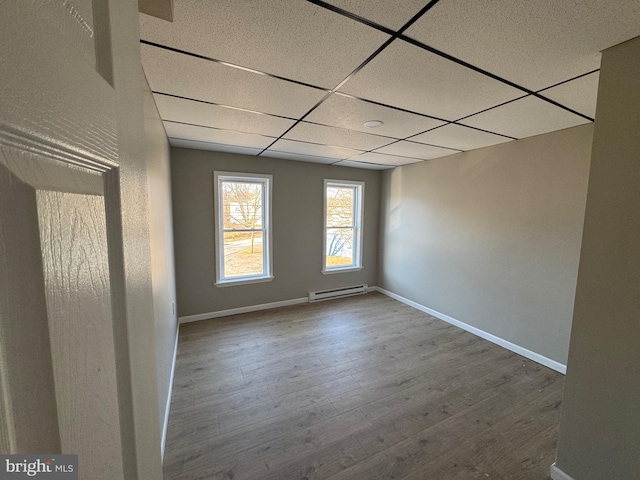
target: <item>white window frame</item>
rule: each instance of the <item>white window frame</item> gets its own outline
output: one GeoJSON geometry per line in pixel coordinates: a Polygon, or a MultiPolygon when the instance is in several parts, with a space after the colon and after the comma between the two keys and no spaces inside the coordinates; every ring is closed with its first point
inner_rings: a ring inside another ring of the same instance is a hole
{"type": "Polygon", "coordinates": [[[360,181],[325,179],[323,193],[324,201],[323,224],[323,229],[322,274],[330,274],[357,271],[364,269],[362,261],[364,197],[365,191],[365,183],[360,181]],[[326,262],[327,256],[327,188],[332,186],[343,187],[351,187],[355,189],[354,208],[354,222],[352,227],[347,228],[354,228],[353,247],[353,264],[346,266],[327,266],[326,262]]]}
{"type": "Polygon", "coordinates": [[[273,281],[273,266],[271,215],[271,196],[273,176],[264,174],[214,171],[214,213],[215,235],[216,275],[215,285],[221,287],[273,281]],[[262,231],[264,274],[231,277],[225,279],[224,268],[224,215],[221,182],[243,182],[258,183],[262,185],[262,209],[263,213],[262,228],[257,230],[262,231]]]}

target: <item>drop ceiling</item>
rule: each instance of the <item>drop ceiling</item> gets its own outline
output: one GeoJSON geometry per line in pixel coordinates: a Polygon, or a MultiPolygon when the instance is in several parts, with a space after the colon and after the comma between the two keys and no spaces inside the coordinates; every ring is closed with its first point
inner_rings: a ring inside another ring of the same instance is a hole
{"type": "Polygon", "coordinates": [[[172,146],[383,170],[588,123],[594,121],[601,50],[640,35],[640,3],[636,0],[484,0],[407,0],[392,2],[388,0],[215,0],[174,0],[173,23],[140,13],[142,63],[172,146]],[[384,122],[374,129],[363,125],[372,119],[384,122]]]}

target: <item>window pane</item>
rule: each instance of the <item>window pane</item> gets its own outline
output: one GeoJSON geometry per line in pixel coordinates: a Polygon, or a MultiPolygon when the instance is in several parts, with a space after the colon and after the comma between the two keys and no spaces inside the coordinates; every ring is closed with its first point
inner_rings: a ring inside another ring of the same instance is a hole
{"type": "Polygon", "coordinates": [[[326,242],[326,266],[331,267],[348,266],[354,264],[353,255],[353,242],[354,230],[351,228],[327,228],[326,235],[327,235],[326,242]]]}
{"type": "Polygon", "coordinates": [[[224,232],[224,270],[225,278],[260,275],[264,274],[263,255],[263,239],[262,232],[224,232]]]}
{"type": "Polygon", "coordinates": [[[327,199],[326,200],[327,210],[326,227],[350,226],[354,226],[354,207],[355,189],[352,187],[339,187],[329,186],[326,190],[327,199]]]}
{"type": "Polygon", "coordinates": [[[262,184],[254,183],[224,181],[221,186],[222,190],[223,216],[223,227],[225,230],[234,229],[247,229],[262,228],[263,221],[262,198],[262,184]]]}

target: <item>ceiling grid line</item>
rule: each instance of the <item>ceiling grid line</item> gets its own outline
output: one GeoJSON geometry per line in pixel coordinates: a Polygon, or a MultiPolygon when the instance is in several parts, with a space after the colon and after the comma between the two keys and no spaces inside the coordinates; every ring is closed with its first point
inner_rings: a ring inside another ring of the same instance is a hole
{"type": "MultiPolygon", "coordinates": [[[[274,135],[267,135],[226,128],[216,127],[212,126],[169,119],[162,119],[163,122],[167,122],[203,128],[226,131],[241,133],[251,133],[251,134],[264,136],[270,138],[279,138],[274,135]]],[[[343,127],[330,126],[320,123],[305,120],[300,123],[329,127],[356,133],[363,133],[361,132],[343,127]]],[[[367,133],[367,135],[383,138],[395,141],[400,141],[404,139],[385,135],[381,135],[373,133],[367,133]]],[[[315,144],[319,144],[319,143],[294,139],[288,139],[301,142],[315,144]]],[[[337,145],[321,144],[321,145],[340,147],[337,145]]],[[[440,147],[444,149],[449,147],[440,147]]],[[[279,117],[283,119],[287,117],[279,117]]],[[[386,144],[382,146],[389,145],[386,144]]]]}
{"type": "MultiPolygon", "coordinates": [[[[451,124],[459,125],[476,130],[515,140],[518,138],[496,132],[458,123],[459,122],[474,115],[476,115],[524,98],[529,95],[525,95],[516,98],[460,118],[453,120],[447,120],[398,107],[339,92],[334,92],[335,94],[355,99],[380,106],[400,111],[411,114],[444,122],[445,124],[430,128],[426,130],[404,137],[390,137],[397,141],[408,140],[414,137],[442,127],[451,124]]],[[[211,105],[262,115],[296,121],[296,118],[250,110],[226,105],[209,101],[176,95],[158,91],[152,91],[152,93],[169,97],[211,105]]],[[[330,126],[324,123],[301,120],[302,122],[325,126],[330,126]]],[[[380,135],[373,133],[369,133],[372,135],[388,137],[388,135],[380,135]]],[[[341,128],[352,131],[358,131],[342,127],[333,127],[336,128],[341,128]]],[[[200,126],[204,127],[204,125],[192,124],[195,126],[200,126]]],[[[584,74],[577,77],[587,76],[584,74]]],[[[559,84],[566,83],[566,81],[559,84]]]]}
{"type": "Polygon", "coordinates": [[[394,36],[397,32],[390,28],[385,27],[377,23],[367,19],[363,17],[321,0],[307,0],[307,2],[321,7],[338,14],[356,21],[373,28],[378,30],[389,35],[394,36]]]}
{"type": "MultiPolygon", "coordinates": [[[[441,0],[432,0],[424,7],[405,24],[401,29],[396,32],[357,67],[352,72],[327,94],[307,112],[292,126],[280,136],[279,140],[296,126],[301,121],[315,110],[332,94],[340,88],[349,80],[360,71],[394,41],[407,29],[417,21],[421,17],[441,0]]],[[[267,147],[257,155],[261,155],[273,145],[273,144],[267,147]]]]}
{"type": "Polygon", "coordinates": [[[634,0],[617,0],[605,8],[598,0],[585,0],[574,8],[551,0],[536,0],[514,3],[504,0],[483,4],[433,0],[404,0],[396,5],[383,0],[280,0],[270,3],[223,0],[209,4],[194,0],[180,0],[171,23],[144,14],[140,14],[140,47],[144,71],[172,146],[366,168],[386,168],[431,159],[594,122],[601,51],[640,34],[640,10],[634,0]]]}
{"type": "Polygon", "coordinates": [[[403,35],[401,35],[400,39],[439,56],[453,62],[491,78],[511,87],[523,91],[529,95],[534,96],[540,99],[548,102],[556,106],[590,121],[594,121],[594,119],[588,116],[574,110],[544,96],[534,91],[480,68],[427,45],[419,41],[403,35]]]}
{"type": "Polygon", "coordinates": [[[215,106],[232,110],[235,110],[249,113],[277,118],[291,120],[295,120],[295,117],[290,117],[256,111],[227,105],[208,101],[205,100],[192,98],[153,90],[152,93],[155,95],[160,95],[173,98],[205,104],[215,106]]]}
{"type": "Polygon", "coordinates": [[[418,116],[419,116],[436,120],[449,123],[452,120],[447,120],[439,117],[415,111],[400,107],[373,100],[342,92],[334,92],[335,95],[342,96],[355,99],[361,101],[375,105],[384,107],[418,116]]]}
{"type": "Polygon", "coordinates": [[[598,72],[600,71],[600,68],[596,69],[594,69],[590,71],[573,77],[559,82],[550,86],[540,89],[535,92],[540,93],[546,90],[548,90],[579,79],[598,72]]]}
{"type": "MultiPolygon", "coordinates": [[[[459,125],[463,125],[463,124],[458,123],[468,118],[479,114],[484,113],[509,104],[523,99],[531,95],[523,95],[496,105],[487,108],[473,113],[459,118],[450,123],[455,123],[459,125]]],[[[513,138],[512,136],[508,138],[513,138]]]]}
{"type": "Polygon", "coordinates": [[[211,129],[212,130],[223,131],[261,136],[268,138],[277,138],[273,136],[237,130],[228,129],[210,126],[178,121],[169,119],[164,119],[161,121],[176,124],[196,127],[201,128],[211,129]]]}
{"type": "MultiPolygon", "coordinates": [[[[271,139],[277,139],[277,136],[259,134],[255,133],[223,128],[168,119],[163,119],[164,122],[222,131],[227,131],[237,133],[256,135],[271,139]]],[[[383,148],[413,137],[400,138],[392,137],[385,135],[379,135],[372,132],[367,134],[383,138],[388,138],[392,141],[379,147],[368,150],[360,150],[361,153],[371,153],[378,149],[383,148]]],[[[289,140],[298,143],[302,143],[329,147],[344,148],[338,145],[308,141],[290,138],[289,140]]],[[[413,143],[450,150],[457,152],[463,152],[464,150],[452,148],[450,147],[422,142],[410,141],[413,143]]],[[[212,103],[207,101],[195,100],[169,94],[163,94],[168,96],[205,103],[212,103]]],[[[308,123],[322,126],[326,126],[325,124],[307,121],[306,120],[301,123],[308,123]]],[[[417,134],[418,135],[441,127],[441,125],[417,134]]],[[[341,127],[332,127],[354,132],[357,131],[341,127]]],[[[340,162],[357,157],[357,155],[346,159],[336,161],[340,162]]],[[[481,130],[474,127],[467,127],[477,130],[481,130]]],[[[405,158],[418,159],[414,157],[407,157],[405,158]]],[[[402,154],[396,156],[404,157],[402,154]]],[[[514,139],[512,136],[507,138],[514,139]]],[[[161,92],[152,92],[162,94],[161,92]]],[[[262,114],[266,116],[271,114],[262,114]]],[[[282,118],[289,118],[287,117],[279,117],[282,118]]]]}
{"type": "MultiPolygon", "coordinates": [[[[323,7],[386,33],[393,33],[393,36],[389,39],[371,55],[348,76],[335,87],[330,90],[314,85],[298,81],[281,76],[245,67],[228,62],[176,48],[145,40],[141,40],[141,43],[148,45],[220,64],[289,82],[318,89],[328,93],[313,107],[304,115],[296,119],[295,118],[248,110],[246,109],[237,109],[239,110],[293,120],[296,122],[278,137],[267,136],[270,138],[275,138],[274,142],[257,155],[260,155],[288,133],[326,100],[332,93],[347,96],[378,105],[446,122],[445,125],[435,127],[401,138],[395,138],[394,141],[380,147],[366,151],[368,153],[401,141],[410,139],[436,129],[441,128],[448,124],[454,124],[461,125],[465,127],[515,140],[518,138],[468,125],[457,123],[462,120],[473,116],[518,100],[526,96],[519,97],[454,120],[447,120],[413,111],[343,93],[336,91],[342,86],[354,75],[364,67],[395,39],[400,38],[406,41],[411,40],[410,43],[415,41],[401,34],[406,30],[425,13],[436,4],[440,0],[435,0],[431,2],[426,6],[399,30],[395,32],[392,30],[336,7],[319,0],[306,0],[310,3],[323,7]]],[[[165,95],[219,106],[229,108],[238,108],[206,101],[157,92],[165,95]]],[[[485,74],[493,78],[493,75],[456,59],[447,57],[447,59],[456,62],[485,74]]],[[[427,50],[431,51],[431,48],[419,42],[418,46],[427,50]]],[[[524,91],[524,88],[513,84],[511,85],[524,91]]],[[[437,145],[425,144],[431,146],[436,146],[440,148],[450,148],[448,147],[441,147],[437,145]]],[[[569,110],[573,113],[578,113],[563,106],[562,107],[569,110]]],[[[191,124],[194,126],[207,127],[203,125],[191,124]]],[[[320,125],[325,125],[317,122],[308,122],[320,125]]],[[[579,78],[592,72],[575,77],[579,78]]],[[[463,151],[465,150],[451,149],[455,151],[463,151]]],[[[555,85],[542,90],[544,90],[554,87],[555,85]]],[[[431,53],[441,54],[436,51],[431,53]]],[[[313,142],[307,142],[305,143],[316,144],[313,142]]],[[[245,133],[247,132],[236,131],[240,133],[245,133]]],[[[532,96],[535,92],[528,94],[532,96]]],[[[551,103],[557,103],[550,100],[551,103]]],[[[374,132],[370,135],[376,135],[374,132]]],[[[321,145],[331,146],[326,144],[321,145]]]]}
{"type": "Polygon", "coordinates": [[[140,39],[140,43],[146,45],[158,48],[207,61],[244,71],[273,78],[279,80],[327,92],[328,89],[308,83],[273,74],[259,70],[238,65],[230,62],[217,59],[185,50],[142,39],[140,39]]]}
{"type": "MultiPolygon", "coordinates": [[[[417,40],[403,34],[420,16],[412,18],[403,28],[394,33],[394,38],[398,38],[441,57],[482,74],[531,95],[535,96],[556,106],[586,119],[590,121],[594,121],[594,119],[539,94],[538,92],[551,88],[556,85],[536,91],[531,90],[518,84],[487,71],[425,44],[417,40]]],[[[328,9],[334,12],[360,22],[378,30],[389,33],[390,29],[334,6],[320,0],[306,0],[309,2],[328,9]]],[[[428,6],[433,7],[437,2],[430,2],[428,6]]],[[[580,75],[578,78],[584,75],[580,75]]]]}

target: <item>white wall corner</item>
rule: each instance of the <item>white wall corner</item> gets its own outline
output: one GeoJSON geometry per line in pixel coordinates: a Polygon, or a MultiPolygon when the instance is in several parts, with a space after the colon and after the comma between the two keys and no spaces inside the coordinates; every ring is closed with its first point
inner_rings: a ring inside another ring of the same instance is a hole
{"type": "Polygon", "coordinates": [[[170,410],[172,394],[175,372],[177,357],[178,348],[179,330],[180,324],[178,323],[176,331],[176,336],[174,348],[173,358],[168,391],[166,403],[164,419],[161,442],[161,458],[163,462],[164,457],[166,442],[170,410]]]}
{"type": "Polygon", "coordinates": [[[555,463],[553,463],[550,468],[550,475],[552,480],[574,480],[572,477],[567,474],[557,467],[555,463]]]}
{"type": "Polygon", "coordinates": [[[369,292],[373,289],[414,308],[453,325],[509,350],[563,374],[566,374],[566,365],[560,363],[556,361],[489,333],[460,321],[454,318],[396,294],[379,287],[370,287],[369,292]]]}

